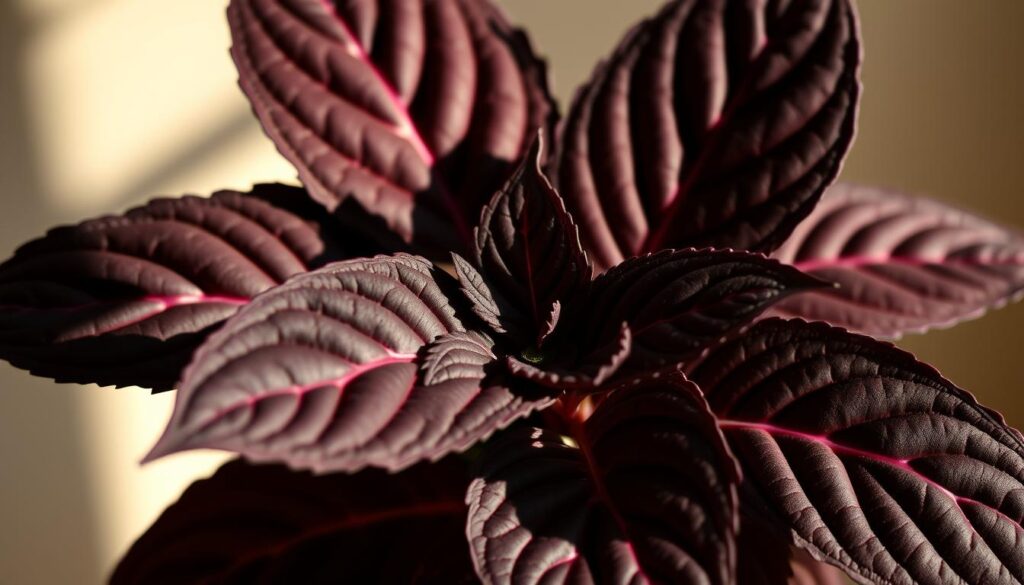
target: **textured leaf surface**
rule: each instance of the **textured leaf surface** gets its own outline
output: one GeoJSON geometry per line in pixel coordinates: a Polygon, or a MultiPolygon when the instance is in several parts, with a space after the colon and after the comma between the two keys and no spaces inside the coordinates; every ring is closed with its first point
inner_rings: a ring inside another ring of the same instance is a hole
{"type": "Polygon", "coordinates": [[[590,281],[591,270],[581,246],[578,231],[562,200],[542,172],[542,138],[538,137],[523,163],[506,184],[483,209],[479,226],[476,230],[475,253],[479,277],[467,271],[464,263],[456,263],[460,279],[474,303],[474,311],[501,332],[516,333],[520,342],[538,345],[556,326],[562,302],[571,298],[590,281]],[[492,300],[479,301],[477,296],[492,300]]]}
{"type": "Polygon", "coordinates": [[[692,378],[704,391],[742,467],[752,490],[773,515],[789,527],[796,542],[816,555],[833,560],[867,583],[918,584],[1024,583],[1024,441],[1018,432],[1006,426],[1001,417],[912,357],[890,345],[824,325],[773,319],[758,324],[742,337],[714,352],[695,372],[692,378]]]}
{"type": "Polygon", "coordinates": [[[759,255],[742,252],[702,250],[667,251],[628,260],[601,275],[593,282],[589,298],[582,303],[574,320],[577,328],[568,337],[569,341],[587,349],[595,342],[599,347],[621,337],[621,323],[627,323],[632,335],[631,351],[623,369],[623,374],[683,362],[695,356],[709,344],[729,332],[748,323],[774,302],[798,290],[817,287],[822,284],[793,269],[759,255]]]}
{"type": "Polygon", "coordinates": [[[577,96],[567,119],[557,177],[558,186],[579,226],[594,267],[602,271],[631,256],[664,248],[712,247],[770,251],[807,215],[835,175],[851,140],[858,93],[859,50],[854,11],[847,0],[764,2],[673,0],[656,17],[637,26],[577,96]]]}
{"type": "Polygon", "coordinates": [[[294,164],[311,195],[332,210],[351,199],[375,215],[404,240],[437,246],[443,253],[469,243],[469,229],[483,203],[499,187],[539,126],[546,126],[554,110],[547,93],[545,65],[534,56],[524,34],[510,27],[502,15],[486,0],[351,0],[232,0],[229,11],[233,42],[232,55],[240,74],[240,82],[264,128],[284,156],[294,164]]]}
{"type": "Polygon", "coordinates": [[[329,233],[338,231],[329,217],[298,188],[279,185],[259,185],[249,194],[223,190],[208,198],[157,199],[118,216],[103,217],[53,229],[43,237],[23,245],[0,268],[0,356],[19,367],[59,381],[121,386],[136,385],[162,390],[172,388],[192,352],[209,331],[255,296],[293,276],[343,255],[329,233]]]}
{"type": "Polygon", "coordinates": [[[938,326],[948,326],[1018,298],[1024,290],[1024,238],[1019,233],[979,217],[935,201],[870,187],[843,184],[830,188],[819,205],[773,256],[820,278],[838,283],[840,288],[805,293],[789,299],[777,307],[779,314],[823,321],[871,335],[893,337],[938,326]]]}
{"type": "Polygon", "coordinates": [[[484,456],[480,477],[471,484],[467,501],[470,505],[468,531],[475,567],[487,584],[634,583],[712,584],[735,583],[735,535],[738,524],[736,490],[738,471],[698,389],[677,374],[670,378],[652,379],[612,394],[569,440],[542,429],[517,428],[491,443],[484,456]]]}
{"type": "Polygon", "coordinates": [[[320,471],[356,470],[368,465],[398,470],[423,459],[436,459],[453,450],[463,449],[547,401],[542,396],[530,400],[499,383],[485,380],[485,368],[494,358],[488,338],[464,331],[445,295],[454,283],[437,284],[446,277],[421,258],[401,255],[343,262],[295,278],[250,303],[202,346],[186,371],[169,427],[149,458],[188,448],[208,447],[237,451],[252,459],[272,461],[320,471]]]}
{"type": "Polygon", "coordinates": [[[275,465],[253,465],[238,460],[227,464],[211,477],[194,483],[131,548],[111,578],[112,585],[178,585],[186,583],[259,584],[280,583],[428,583],[442,585],[476,582],[464,538],[465,506],[462,501],[466,479],[462,467],[451,461],[415,467],[394,476],[377,470],[351,475],[314,476],[275,465]]]}

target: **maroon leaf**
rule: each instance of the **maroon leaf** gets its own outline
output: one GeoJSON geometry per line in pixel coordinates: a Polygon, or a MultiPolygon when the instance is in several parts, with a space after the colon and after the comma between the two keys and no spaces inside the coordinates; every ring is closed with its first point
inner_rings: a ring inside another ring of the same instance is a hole
{"type": "Polygon", "coordinates": [[[294,279],[251,302],[200,348],[185,373],[169,427],[147,460],[192,447],[220,448],[239,452],[254,460],[279,462],[320,471],[354,471],[369,465],[397,471],[423,459],[434,460],[454,450],[462,450],[550,400],[544,396],[528,397],[486,377],[485,367],[494,359],[490,341],[477,333],[466,333],[445,296],[455,283],[437,283],[446,276],[419,257],[402,255],[337,263],[294,279]]]}
{"type": "Polygon", "coordinates": [[[1018,298],[1024,290],[1024,238],[1017,232],[942,203],[875,188],[851,185],[838,185],[830,189],[812,215],[803,222],[774,256],[820,278],[838,283],[840,288],[808,292],[789,299],[777,307],[778,313],[823,321],[876,336],[896,337],[909,332],[921,332],[932,327],[951,325],[1018,298]]]}
{"type": "Polygon", "coordinates": [[[741,526],[738,542],[738,582],[743,585],[843,585],[847,582],[842,571],[833,566],[814,560],[806,551],[792,547],[787,538],[771,528],[761,519],[745,514],[741,520],[741,526]]]}
{"type": "Polygon", "coordinates": [[[469,299],[472,312],[476,315],[494,332],[503,333],[507,331],[506,327],[502,322],[502,310],[499,306],[499,302],[494,293],[471,262],[458,255],[452,253],[453,267],[460,283],[460,287],[464,295],[469,299]]]}
{"type": "Polygon", "coordinates": [[[580,90],[567,120],[557,175],[558,186],[581,230],[584,243],[597,270],[604,270],[631,256],[672,247],[718,247],[770,252],[806,216],[836,174],[852,138],[859,89],[858,70],[860,59],[855,14],[848,0],[820,0],[801,2],[758,2],[677,0],[630,32],[609,61],[598,68],[591,82],[580,90]]]}
{"type": "Polygon", "coordinates": [[[523,344],[539,346],[556,325],[562,300],[572,297],[590,281],[591,270],[581,246],[577,229],[561,198],[550,185],[542,170],[542,135],[538,135],[526,158],[504,187],[485,205],[475,236],[475,258],[480,276],[473,273],[463,260],[455,265],[464,288],[474,305],[474,311],[501,333],[510,332],[523,344]]]}
{"type": "Polygon", "coordinates": [[[59,381],[121,386],[136,385],[162,390],[172,388],[193,350],[212,329],[256,295],[295,275],[343,255],[327,232],[336,229],[322,209],[308,201],[302,189],[280,185],[258,185],[248,194],[222,190],[209,198],[158,199],[118,216],[108,216],[50,230],[45,236],[24,245],[0,267],[0,355],[16,366],[59,381]]]}
{"type": "Polygon", "coordinates": [[[574,362],[567,362],[556,357],[552,363],[546,363],[543,355],[535,356],[526,351],[521,357],[507,356],[506,361],[510,372],[514,375],[553,389],[593,391],[601,388],[604,383],[614,376],[628,359],[632,348],[632,333],[627,323],[622,323],[618,335],[604,346],[590,352],[581,359],[574,362]]]}
{"type": "Polygon", "coordinates": [[[758,254],[728,251],[669,250],[626,261],[598,277],[593,283],[589,297],[581,303],[573,320],[575,327],[564,339],[583,348],[585,356],[594,343],[599,347],[621,337],[622,322],[628,324],[632,339],[630,353],[622,368],[624,374],[679,364],[696,356],[709,344],[727,333],[747,324],[774,302],[798,290],[820,287],[822,283],[758,254]]]}
{"type": "Polygon", "coordinates": [[[720,584],[735,583],[735,536],[738,522],[736,488],[739,472],[697,388],[677,374],[667,378],[647,380],[612,394],[569,439],[541,429],[516,429],[488,445],[479,479],[472,482],[467,499],[470,507],[467,532],[477,572],[486,584],[631,583],[720,584]]]}
{"type": "Polygon", "coordinates": [[[464,539],[464,471],[455,461],[415,467],[394,476],[374,469],[354,475],[337,474],[321,476],[291,471],[282,466],[252,465],[238,460],[224,465],[214,476],[194,483],[130,549],[113,574],[111,585],[177,585],[185,583],[415,583],[444,585],[476,582],[464,539]]]}
{"type": "Polygon", "coordinates": [[[545,64],[535,57],[524,34],[513,28],[487,0],[405,1],[375,0],[323,1],[298,0],[232,0],[228,13],[233,39],[232,55],[240,74],[240,83],[268,135],[284,156],[294,164],[312,196],[332,210],[351,199],[380,218],[386,227],[403,239],[446,252],[469,244],[469,228],[485,199],[499,187],[539,126],[549,126],[555,110],[547,92],[545,64]]]}
{"type": "Polygon", "coordinates": [[[772,319],[754,326],[747,334],[715,351],[694,373],[693,379],[702,388],[744,470],[751,491],[792,534],[796,543],[816,556],[841,566],[867,584],[1024,583],[1024,439],[995,413],[979,405],[974,397],[942,378],[935,370],[888,344],[822,324],[772,319]]]}

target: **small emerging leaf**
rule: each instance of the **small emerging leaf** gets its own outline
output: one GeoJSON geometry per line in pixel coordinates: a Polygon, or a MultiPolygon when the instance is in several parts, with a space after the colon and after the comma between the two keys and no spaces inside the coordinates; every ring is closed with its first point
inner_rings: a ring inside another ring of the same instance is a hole
{"type": "Polygon", "coordinates": [[[494,358],[488,338],[466,332],[448,302],[448,291],[455,286],[423,259],[405,255],[336,263],[293,279],[251,302],[198,350],[183,379],[171,421],[149,459],[190,448],[219,448],[239,452],[254,460],[284,462],[293,467],[325,471],[353,471],[369,466],[398,470],[424,459],[434,460],[454,450],[462,450],[550,400],[543,396],[527,397],[487,378],[486,367],[494,358]]]}
{"type": "Polygon", "coordinates": [[[413,583],[443,585],[475,583],[473,568],[466,551],[464,532],[465,506],[462,501],[466,473],[455,461],[447,460],[440,463],[415,467],[396,475],[374,470],[351,475],[314,476],[275,465],[252,465],[239,460],[226,464],[211,477],[194,483],[130,549],[111,577],[111,585],[179,585],[189,583],[247,584],[256,583],[413,583]]]}
{"type": "Polygon", "coordinates": [[[469,229],[485,199],[501,185],[539,127],[551,128],[555,109],[548,94],[545,64],[534,55],[525,34],[511,27],[500,12],[486,0],[457,0],[438,2],[423,0],[384,1],[232,0],[228,12],[233,42],[231,53],[239,72],[240,82],[268,136],[298,171],[300,179],[317,201],[350,217],[353,201],[380,220],[375,233],[388,231],[435,253],[464,249],[470,238],[469,229]]]}
{"type": "Polygon", "coordinates": [[[591,270],[580,243],[577,229],[562,200],[542,172],[542,135],[539,136],[520,167],[484,208],[476,233],[475,257],[480,276],[474,275],[461,261],[455,264],[464,288],[474,304],[474,311],[501,333],[510,332],[523,344],[539,344],[557,325],[561,302],[572,298],[590,281],[591,270]]]}
{"type": "Polygon", "coordinates": [[[820,278],[840,284],[836,289],[812,291],[789,298],[774,309],[779,314],[823,321],[871,335],[889,337],[950,325],[978,316],[991,308],[999,307],[1024,293],[1024,236],[1015,231],[939,202],[870,187],[842,184],[829,189],[819,205],[773,256],[820,278]]]}
{"type": "Polygon", "coordinates": [[[974,397],[942,378],[935,370],[890,345],[819,323],[771,319],[754,326],[748,333],[715,351],[694,373],[743,468],[750,492],[771,517],[789,529],[796,544],[856,575],[863,582],[914,585],[974,583],[1024,583],[1024,439],[997,414],[979,405],[974,397]]]}
{"type": "Polygon", "coordinates": [[[655,584],[735,584],[738,470],[698,389],[677,374],[669,378],[653,379],[613,393],[568,440],[546,430],[525,428],[513,430],[487,446],[480,477],[470,485],[468,535],[477,572],[485,584],[655,584]]]}
{"type": "MultiPolygon", "coordinates": [[[[332,220],[298,188],[281,185],[259,185],[249,194],[223,190],[208,198],[157,199],[118,216],[103,217],[53,229],[45,236],[24,245],[0,267],[0,356],[16,366],[59,381],[120,386],[138,385],[164,391],[173,387],[192,352],[204,337],[254,296],[298,274],[345,256],[331,234],[338,231],[332,220]]],[[[345,242],[344,251],[363,250],[351,239],[345,242]]]]}
{"type": "Polygon", "coordinates": [[[535,356],[525,352],[520,358],[509,356],[506,361],[510,372],[514,375],[557,390],[576,390],[591,391],[599,389],[603,384],[614,376],[628,359],[632,348],[632,333],[627,323],[622,323],[618,335],[604,346],[589,353],[583,358],[571,363],[566,363],[556,355],[549,358],[539,353],[535,356]]]}
{"type": "Polygon", "coordinates": [[[631,30],[609,61],[599,66],[591,81],[579,91],[565,125],[556,181],[571,213],[579,224],[584,244],[596,269],[601,272],[629,257],[666,248],[715,247],[768,252],[775,248],[810,211],[835,176],[852,139],[859,92],[858,72],[860,53],[854,10],[848,0],[761,2],[673,0],[656,16],[631,30]]]}

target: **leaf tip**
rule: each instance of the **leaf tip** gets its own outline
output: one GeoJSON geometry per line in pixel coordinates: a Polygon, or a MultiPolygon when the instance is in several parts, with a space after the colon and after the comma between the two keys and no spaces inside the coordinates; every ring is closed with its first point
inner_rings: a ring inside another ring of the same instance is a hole
{"type": "Polygon", "coordinates": [[[842,288],[840,283],[833,281],[824,279],[804,273],[802,273],[806,278],[805,288],[812,289],[829,289],[836,290],[842,288]]]}
{"type": "Polygon", "coordinates": [[[837,282],[825,279],[805,271],[791,264],[783,264],[788,268],[794,271],[797,275],[795,285],[796,290],[802,290],[831,289],[833,290],[841,288],[841,285],[837,282]]]}
{"type": "Polygon", "coordinates": [[[145,465],[172,454],[185,450],[185,446],[182,443],[168,428],[156,443],[144,457],[139,462],[140,465],[145,465]]]}

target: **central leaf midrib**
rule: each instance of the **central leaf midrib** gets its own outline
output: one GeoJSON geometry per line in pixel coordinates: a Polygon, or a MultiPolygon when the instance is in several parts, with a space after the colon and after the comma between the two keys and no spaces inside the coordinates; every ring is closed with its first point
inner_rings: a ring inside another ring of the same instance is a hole
{"type": "MultiPolygon", "coordinates": [[[[365,65],[374,76],[400,119],[398,124],[383,120],[369,112],[362,105],[357,108],[386,127],[390,127],[395,135],[409,144],[430,171],[431,183],[427,190],[434,190],[440,197],[460,238],[464,243],[473,241],[461,210],[445,180],[437,171],[437,156],[426,143],[407,106],[402,101],[391,84],[377,67],[350,28],[328,0],[320,0],[324,11],[351,41],[350,45],[342,45],[345,51],[365,65]]],[[[339,152],[334,146],[330,145],[331,150],[340,154],[348,161],[370,171],[375,178],[394,185],[394,181],[362,164],[362,162],[339,152]]],[[[349,100],[332,91],[324,83],[296,65],[295,70],[300,71],[313,83],[321,86],[327,94],[349,102],[349,100]]],[[[289,55],[268,32],[261,16],[256,13],[255,17],[263,31],[274,43],[277,50],[283,55],[289,55]]],[[[286,109],[290,117],[304,127],[325,144],[329,144],[307,123],[286,109]]],[[[261,82],[268,94],[281,102],[279,97],[261,82]]],[[[250,55],[250,66],[258,73],[250,55]]],[[[325,39],[330,43],[336,43],[336,39],[325,39]]],[[[402,187],[401,191],[410,191],[402,187]]]]}
{"type": "MultiPolygon", "coordinates": [[[[820,445],[828,449],[838,457],[845,455],[862,458],[903,471],[932,487],[952,501],[969,525],[974,526],[960,504],[971,504],[980,506],[992,511],[1020,529],[1024,529],[1020,522],[1010,517],[994,506],[975,499],[957,494],[913,467],[910,462],[918,457],[899,459],[892,456],[835,442],[827,435],[816,435],[767,423],[760,423],[747,421],[720,419],[718,424],[723,430],[736,429],[748,431],[761,431],[773,436],[783,436],[793,439],[820,445]]],[[[957,454],[939,453],[935,455],[955,455],[957,454]]]]}

